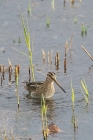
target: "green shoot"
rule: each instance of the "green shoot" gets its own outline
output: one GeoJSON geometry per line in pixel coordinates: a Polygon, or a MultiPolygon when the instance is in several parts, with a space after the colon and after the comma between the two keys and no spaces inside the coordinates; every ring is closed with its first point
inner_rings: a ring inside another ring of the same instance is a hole
{"type": "Polygon", "coordinates": [[[87,97],[84,93],[81,87],[81,90],[87,103],[88,105],[89,102],[87,97]]]}
{"type": "Polygon", "coordinates": [[[87,34],[87,27],[85,27],[85,34],[87,34]]]}
{"type": "Polygon", "coordinates": [[[46,26],[49,27],[50,27],[50,19],[48,15],[46,18],[46,26]]]}
{"type": "Polygon", "coordinates": [[[55,0],[52,0],[51,5],[51,6],[54,11],[55,7],[55,0]]]}
{"type": "Polygon", "coordinates": [[[82,81],[81,79],[81,84],[84,90],[87,97],[89,97],[89,93],[86,85],[85,79],[82,81]]]}
{"type": "Polygon", "coordinates": [[[85,33],[85,27],[83,23],[81,27],[81,32],[85,33]]]}
{"type": "Polygon", "coordinates": [[[13,39],[13,43],[15,43],[15,39],[13,39]]]}
{"type": "Polygon", "coordinates": [[[29,2],[27,11],[29,15],[30,13],[31,15],[31,3],[29,2]]]}
{"type": "Polygon", "coordinates": [[[32,81],[34,82],[35,81],[34,76],[34,67],[32,62],[34,61],[32,61],[33,53],[31,46],[30,40],[31,36],[30,38],[30,32],[27,25],[25,24],[24,19],[22,15],[22,13],[19,6],[20,14],[21,19],[24,32],[24,36],[25,40],[28,50],[29,57],[30,63],[30,67],[32,72],[31,76],[32,74],[32,81]]]}
{"type": "Polygon", "coordinates": [[[74,23],[77,24],[78,22],[78,20],[77,15],[74,19],[74,23]]]}
{"type": "Polygon", "coordinates": [[[87,28],[82,22],[81,29],[81,33],[82,35],[86,35],[87,33],[87,28]]]}
{"type": "Polygon", "coordinates": [[[87,89],[86,82],[85,82],[85,79],[83,81],[81,80],[81,85],[82,85],[81,91],[82,91],[83,94],[86,101],[87,102],[87,104],[89,103],[89,92],[88,92],[88,89],[87,89]],[[82,90],[82,88],[84,89],[82,90]],[[84,91],[84,92],[83,91],[84,91]],[[84,92],[85,92],[85,93],[84,92]]]}
{"type": "Polygon", "coordinates": [[[72,96],[72,105],[73,109],[72,107],[73,112],[72,121],[74,128],[75,131],[78,126],[76,117],[74,108],[75,96],[74,90],[72,86],[72,81],[71,79],[71,84],[72,96]]]}
{"type": "Polygon", "coordinates": [[[16,82],[16,87],[18,90],[18,68],[17,70],[18,67],[16,65],[15,70],[16,82]]]}
{"type": "Polygon", "coordinates": [[[19,36],[18,41],[18,43],[21,43],[21,40],[19,36]]]}
{"type": "Polygon", "coordinates": [[[75,96],[73,87],[72,86],[72,82],[71,80],[71,84],[72,96],[72,104],[74,108],[74,106],[75,96]]]}

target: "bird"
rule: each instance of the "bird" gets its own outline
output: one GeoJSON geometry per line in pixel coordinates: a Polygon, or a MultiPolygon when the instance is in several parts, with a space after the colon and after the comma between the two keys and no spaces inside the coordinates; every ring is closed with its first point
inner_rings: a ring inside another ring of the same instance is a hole
{"type": "Polygon", "coordinates": [[[25,89],[29,91],[31,93],[31,97],[34,98],[41,98],[42,96],[43,93],[44,98],[47,99],[51,98],[54,94],[55,92],[54,81],[66,94],[66,92],[60,85],[56,79],[56,74],[53,72],[48,72],[46,78],[46,80],[41,82],[36,82],[26,83],[25,89]]]}

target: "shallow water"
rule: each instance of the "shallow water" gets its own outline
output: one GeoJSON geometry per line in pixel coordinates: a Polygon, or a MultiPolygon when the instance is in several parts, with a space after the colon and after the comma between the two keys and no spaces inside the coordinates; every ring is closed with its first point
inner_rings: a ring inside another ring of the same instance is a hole
{"type": "MultiPolygon", "coordinates": [[[[56,124],[63,132],[51,135],[49,135],[48,139],[53,139],[58,140],[63,139],[68,140],[72,139],[77,140],[83,140],[92,139],[93,137],[92,131],[93,127],[92,123],[93,119],[93,110],[92,112],[93,104],[93,97],[92,93],[93,89],[92,84],[93,86],[93,63],[83,50],[82,51],[81,45],[83,45],[89,52],[92,56],[92,41],[93,36],[92,32],[93,28],[92,13],[93,5],[92,0],[88,1],[86,0],[81,2],[77,1],[73,5],[67,0],[64,7],[64,2],[60,0],[55,2],[55,10],[52,9],[50,0],[44,1],[46,0],[40,1],[34,0],[33,5],[32,12],[31,16],[28,16],[28,22],[30,31],[32,36],[34,37],[33,62],[35,66],[35,77],[36,81],[41,81],[45,80],[46,75],[48,71],[52,71],[56,73],[59,82],[66,91],[68,93],[64,94],[62,90],[55,84],[56,92],[50,101],[47,102],[48,108],[48,125],[52,122],[56,124]],[[72,112],[71,93],[71,78],[72,80],[72,84],[75,91],[75,111],[76,117],[78,121],[78,128],[75,132],[72,122],[73,110],[72,112]],[[80,80],[85,78],[89,92],[90,103],[87,107],[82,93],[81,92],[81,85],[80,80]],[[66,40],[70,45],[70,40],[73,33],[74,35],[72,41],[72,47],[71,54],[68,50],[67,59],[67,69],[65,74],[64,72],[64,56],[65,46],[66,40]],[[46,53],[51,50],[53,50],[53,60],[52,64],[48,64],[46,59],[45,63],[42,62],[42,53],[41,49],[44,49],[46,53]],[[55,66],[55,62],[54,58],[57,51],[60,53],[60,60],[59,69],[57,70],[55,66]],[[81,36],[81,25],[82,21],[87,27],[88,31],[87,36],[81,36]],[[51,23],[50,28],[46,28],[46,16],[49,15],[51,23]],[[76,15],[78,19],[78,23],[74,25],[74,19],[76,15]]],[[[20,107],[18,111],[17,106],[17,102],[15,90],[15,83],[8,85],[8,73],[5,73],[5,80],[4,80],[0,90],[0,133],[1,139],[4,134],[4,126],[7,135],[10,136],[10,132],[12,128],[12,133],[15,139],[21,139],[25,140],[30,138],[35,139],[43,139],[42,132],[42,127],[40,107],[40,103],[35,100],[26,98],[27,92],[24,88],[25,83],[24,85],[23,81],[28,80],[28,71],[29,61],[26,57],[12,49],[12,46],[26,53],[28,53],[26,45],[24,39],[23,31],[20,17],[20,13],[18,9],[17,2],[19,3],[21,9],[24,16],[29,2],[28,0],[21,1],[7,0],[1,0],[0,3],[0,52],[0,63],[8,67],[8,57],[13,65],[20,64],[21,67],[19,79],[19,85],[20,107]],[[18,43],[19,36],[21,40],[21,43],[18,43]],[[4,47],[5,53],[2,50],[4,47]],[[15,43],[12,41],[15,40],[15,43]]],[[[14,80],[14,76],[12,74],[12,80],[14,80]]]]}

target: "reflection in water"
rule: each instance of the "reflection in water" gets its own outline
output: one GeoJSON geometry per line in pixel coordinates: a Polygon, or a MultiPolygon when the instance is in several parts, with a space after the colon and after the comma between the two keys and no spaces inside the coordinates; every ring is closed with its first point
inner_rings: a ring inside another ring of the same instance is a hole
{"type": "Polygon", "coordinates": [[[55,65],[55,69],[58,70],[59,70],[59,65],[55,65]]]}
{"type": "Polygon", "coordinates": [[[64,60],[64,73],[66,73],[66,57],[64,60]]]}
{"type": "Polygon", "coordinates": [[[74,133],[75,133],[78,127],[78,123],[75,112],[74,107],[72,107],[73,114],[72,115],[72,120],[71,118],[72,122],[72,123],[74,127],[74,133]]]}
{"type": "Polygon", "coordinates": [[[71,119],[74,129],[74,138],[72,139],[76,140],[76,131],[78,128],[78,123],[75,112],[74,107],[72,107],[73,114],[72,115],[72,119],[71,119]]]}
{"type": "Polygon", "coordinates": [[[73,140],[76,140],[76,131],[74,131],[74,135],[73,140]]]}
{"type": "Polygon", "coordinates": [[[3,83],[2,75],[1,77],[1,87],[2,85],[2,81],[3,83]]]}
{"type": "Polygon", "coordinates": [[[90,81],[91,84],[93,77],[92,73],[93,71],[93,66],[91,65],[88,69],[86,73],[85,72],[84,77],[85,79],[90,81]]]}
{"type": "Polygon", "coordinates": [[[66,0],[64,0],[64,8],[65,6],[66,0]]]}
{"type": "MultiPolygon", "coordinates": [[[[54,104],[54,100],[52,99],[47,99],[49,100],[45,100],[47,108],[47,116],[49,120],[52,120],[55,114],[55,112],[54,107],[55,109],[54,104]]],[[[31,102],[31,105],[34,106],[34,110],[37,110],[37,105],[40,109],[41,107],[41,100],[39,99],[32,99],[29,93],[27,96],[26,94],[27,100],[28,98],[31,102]]]]}
{"type": "Polygon", "coordinates": [[[81,35],[82,37],[87,36],[87,32],[85,32],[81,31],[81,35]]]}
{"type": "Polygon", "coordinates": [[[70,51],[70,57],[72,60],[72,49],[70,49],[69,53],[70,51]]]}
{"type": "Polygon", "coordinates": [[[87,73],[90,74],[93,69],[93,65],[91,66],[90,66],[87,73]]]}
{"type": "Polygon", "coordinates": [[[55,65],[57,71],[59,68],[60,56],[58,52],[57,51],[55,58],[55,65]]]}
{"type": "Polygon", "coordinates": [[[71,0],[71,2],[73,5],[75,1],[73,0],[71,0]]]}
{"type": "Polygon", "coordinates": [[[48,108],[48,112],[47,116],[49,120],[52,120],[55,115],[55,111],[54,108],[55,110],[54,104],[54,100],[52,98],[51,100],[47,100],[46,103],[46,104],[48,108]]]}

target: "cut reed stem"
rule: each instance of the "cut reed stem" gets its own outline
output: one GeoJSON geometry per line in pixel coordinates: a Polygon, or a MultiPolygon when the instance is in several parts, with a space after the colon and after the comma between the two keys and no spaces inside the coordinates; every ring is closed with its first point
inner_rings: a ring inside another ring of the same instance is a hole
{"type": "Polygon", "coordinates": [[[93,62],[93,58],[85,48],[83,45],[82,48],[90,58],[93,62]]]}
{"type": "Polygon", "coordinates": [[[43,48],[42,51],[43,62],[45,62],[46,56],[46,54],[43,48]]]}
{"type": "Polygon", "coordinates": [[[72,34],[70,41],[70,51],[72,48],[72,41],[74,34],[72,34]]]}
{"type": "Polygon", "coordinates": [[[64,73],[66,73],[66,57],[64,60],[64,73]]]}
{"type": "Polygon", "coordinates": [[[16,86],[16,92],[17,98],[18,110],[19,108],[19,100],[18,87],[18,79],[19,81],[18,76],[18,69],[19,69],[17,65],[15,67],[15,74],[16,86]]]}

